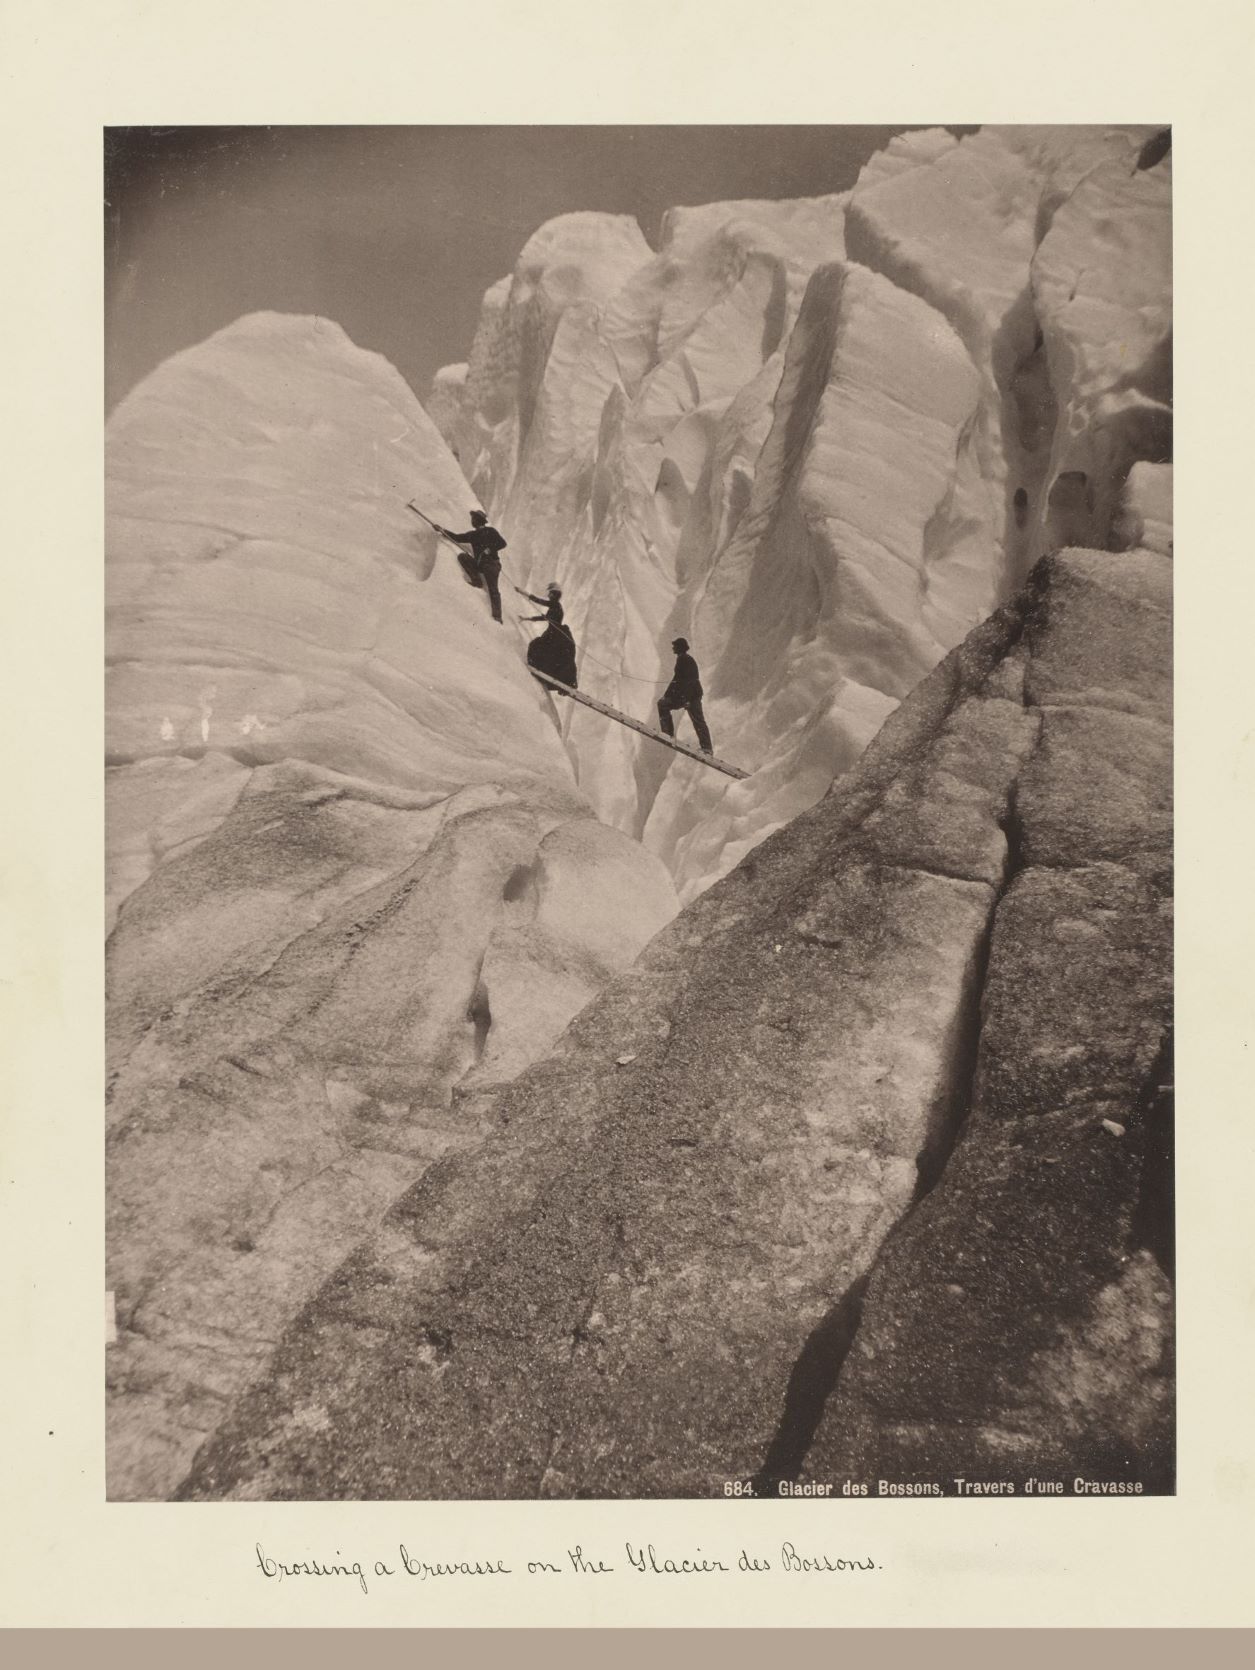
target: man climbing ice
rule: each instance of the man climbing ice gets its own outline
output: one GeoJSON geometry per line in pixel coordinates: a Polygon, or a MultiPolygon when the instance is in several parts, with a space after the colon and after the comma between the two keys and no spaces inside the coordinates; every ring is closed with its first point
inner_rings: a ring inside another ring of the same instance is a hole
{"type": "Polygon", "coordinates": [[[687,640],[681,637],[672,641],[671,649],[676,653],[675,669],[671,682],[657,704],[661,731],[668,737],[675,737],[671,714],[677,710],[686,710],[692,722],[701,750],[708,754],[713,753],[712,743],[702,708],[703,690],[696,661],[690,653],[687,640]]]}
{"type": "Polygon", "coordinates": [[[482,583],[488,592],[493,620],[502,623],[499,583],[501,564],[498,553],[506,547],[507,542],[496,529],[491,526],[485,513],[479,510],[471,510],[472,528],[465,533],[457,534],[432,522],[437,532],[459,544],[472,546],[472,553],[458,557],[469,577],[477,583],[482,583]]]}

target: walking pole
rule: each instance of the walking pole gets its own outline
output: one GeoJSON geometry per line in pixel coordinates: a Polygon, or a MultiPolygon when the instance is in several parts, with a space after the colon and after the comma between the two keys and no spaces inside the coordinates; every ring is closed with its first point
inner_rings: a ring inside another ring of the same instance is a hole
{"type": "Polygon", "coordinates": [[[411,501],[407,501],[406,507],[410,509],[452,546],[458,554],[459,562],[467,583],[478,589],[488,589],[473,554],[467,547],[467,543],[456,540],[444,528],[437,524],[411,501]]]}
{"type": "Polygon", "coordinates": [[[460,551],[463,549],[462,545],[451,536],[423,512],[411,501],[407,501],[406,507],[410,509],[423,520],[444,539],[460,551]]]}
{"type": "Polygon", "coordinates": [[[411,501],[407,501],[406,507],[410,509],[451,545],[461,554],[465,554],[466,548],[465,544],[456,540],[442,527],[434,522],[411,501]]]}

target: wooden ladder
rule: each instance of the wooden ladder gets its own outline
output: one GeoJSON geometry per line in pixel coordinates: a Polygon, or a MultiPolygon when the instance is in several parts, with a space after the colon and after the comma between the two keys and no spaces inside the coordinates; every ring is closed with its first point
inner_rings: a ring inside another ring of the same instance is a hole
{"type": "Polygon", "coordinates": [[[569,697],[613,720],[703,765],[739,780],[748,779],[749,773],[677,740],[612,707],[529,666],[529,672],[542,684],[562,692],[569,697]]]}

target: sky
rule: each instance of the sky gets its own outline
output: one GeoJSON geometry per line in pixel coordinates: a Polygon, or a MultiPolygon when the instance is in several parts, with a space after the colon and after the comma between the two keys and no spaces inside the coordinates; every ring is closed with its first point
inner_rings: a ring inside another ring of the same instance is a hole
{"type": "Polygon", "coordinates": [[[634,215],[654,244],[668,207],[734,198],[804,196],[840,191],[852,185],[863,162],[903,127],[347,127],[107,129],[105,137],[106,407],[110,408],[158,362],[251,311],[266,309],[330,317],[360,346],[383,353],[423,400],[435,369],[467,358],[484,291],[511,270],[530,233],[558,213],[585,209],[634,215]]]}

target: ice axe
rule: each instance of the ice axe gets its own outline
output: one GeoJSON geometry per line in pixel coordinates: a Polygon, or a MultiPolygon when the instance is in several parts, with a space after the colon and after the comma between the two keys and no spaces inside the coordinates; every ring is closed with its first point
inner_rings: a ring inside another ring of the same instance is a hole
{"type": "Polygon", "coordinates": [[[407,506],[436,532],[456,549],[462,551],[463,547],[446,532],[441,526],[437,524],[423,512],[411,501],[407,501],[407,506]]]}
{"type": "Polygon", "coordinates": [[[455,549],[464,578],[469,585],[478,588],[483,587],[483,580],[476,566],[475,559],[465,546],[456,540],[444,529],[425,514],[411,501],[407,501],[407,506],[441,537],[455,549]]]}

